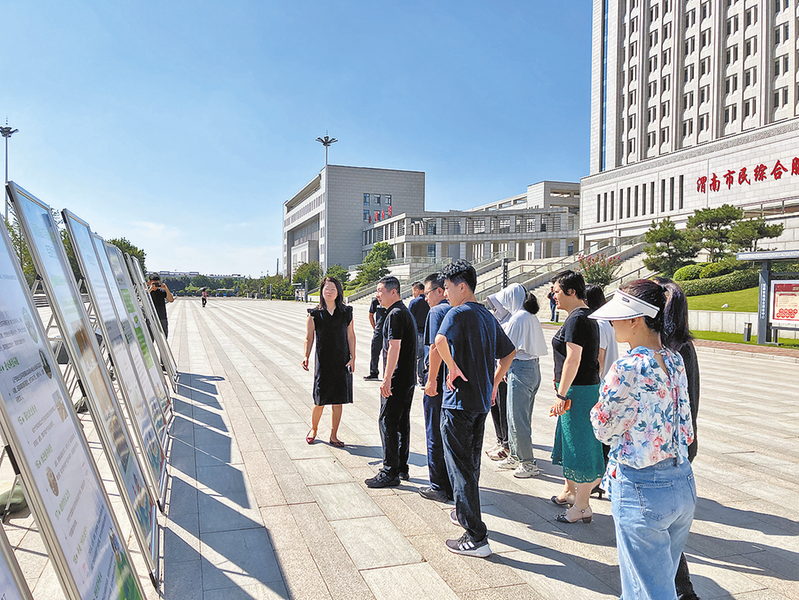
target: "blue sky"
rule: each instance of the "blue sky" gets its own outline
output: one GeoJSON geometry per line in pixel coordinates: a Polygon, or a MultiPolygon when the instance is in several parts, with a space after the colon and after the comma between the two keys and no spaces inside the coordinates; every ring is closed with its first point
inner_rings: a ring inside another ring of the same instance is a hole
{"type": "Polygon", "coordinates": [[[8,1],[3,6],[4,33],[0,38],[0,115],[20,131],[9,141],[9,178],[55,208],[68,207],[106,238],[125,236],[146,251],[148,269],[273,275],[281,249],[282,204],[324,167],[324,148],[313,140],[326,132],[340,140],[330,150],[330,163],[426,171],[426,208],[436,210],[466,208],[523,192],[527,185],[544,179],[576,181],[588,172],[590,89],[591,3],[530,0],[482,2],[285,2],[232,0],[228,2],[8,1]]]}

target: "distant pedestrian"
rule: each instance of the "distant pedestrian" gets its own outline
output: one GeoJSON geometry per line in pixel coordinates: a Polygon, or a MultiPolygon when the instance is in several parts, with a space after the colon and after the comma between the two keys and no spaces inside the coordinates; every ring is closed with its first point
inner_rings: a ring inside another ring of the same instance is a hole
{"type": "Polygon", "coordinates": [[[557,303],[554,290],[554,286],[551,286],[550,291],[547,295],[550,303],[551,317],[551,322],[558,322],[557,303]]]}
{"type": "Polygon", "coordinates": [[[424,291],[425,287],[423,283],[417,281],[412,284],[413,298],[408,304],[408,308],[414,318],[417,328],[418,333],[417,344],[417,380],[420,385],[425,386],[424,367],[424,332],[427,315],[430,307],[426,301],[424,291]]]}
{"type": "Polygon", "coordinates": [[[696,489],[689,456],[689,447],[694,438],[688,380],[682,356],[670,348],[690,339],[687,323],[687,302],[679,287],[641,279],[627,284],[615,292],[612,300],[593,314],[591,318],[611,320],[618,342],[630,344],[630,351],[615,363],[603,383],[599,403],[591,410],[591,420],[597,437],[611,445],[608,473],[611,480],[611,495],[623,599],[657,600],[676,597],[675,578],[693,518],[696,501],[696,489]]]}
{"type": "Polygon", "coordinates": [[[532,419],[535,397],[542,381],[538,357],[547,355],[547,347],[542,328],[536,314],[539,310],[537,298],[532,292],[528,292],[517,282],[504,289],[497,299],[501,302],[511,316],[503,325],[503,329],[516,348],[516,354],[506,376],[508,389],[507,404],[508,439],[510,448],[509,456],[497,464],[500,469],[512,470],[515,477],[520,478],[534,477],[540,473],[533,455],[532,434],[532,419]]]}
{"type": "Polygon", "coordinates": [[[477,302],[474,293],[478,277],[473,266],[465,260],[457,260],[444,268],[445,288],[452,307],[444,318],[436,338],[436,349],[447,367],[446,382],[442,403],[441,429],[447,469],[455,500],[455,508],[449,516],[466,530],[460,539],[447,540],[446,548],[454,553],[487,558],[491,553],[486,526],[482,519],[479,492],[480,461],[485,421],[497,387],[513,360],[515,349],[495,318],[483,305],[477,302]]]}
{"type": "Polygon", "coordinates": [[[427,379],[424,391],[423,404],[426,430],[427,458],[430,486],[420,488],[419,493],[424,498],[441,502],[445,502],[453,499],[452,489],[446,467],[441,430],[441,406],[443,394],[443,369],[441,369],[441,359],[435,346],[435,339],[444,318],[451,307],[445,295],[443,274],[435,273],[426,277],[424,281],[425,297],[430,309],[427,317],[424,338],[426,371],[427,379]]]}
{"type": "MultiPolygon", "coordinates": [[[[380,379],[379,365],[381,355],[383,351],[383,325],[387,310],[381,306],[376,295],[372,300],[369,310],[369,320],[373,330],[370,353],[370,370],[368,375],[363,377],[366,380],[372,380],[376,381],[380,379]]],[[[383,358],[383,366],[385,370],[385,355],[383,358]]]]}
{"type": "Polygon", "coordinates": [[[157,316],[161,324],[165,338],[168,337],[169,326],[168,325],[168,318],[166,308],[166,303],[172,303],[175,299],[165,284],[162,283],[158,274],[153,273],[149,277],[149,292],[153,302],[157,316]]]}
{"type": "Polygon", "coordinates": [[[337,447],[343,447],[345,443],[338,439],[337,434],[342,415],[343,404],[348,404],[353,402],[352,377],[355,367],[355,355],[356,341],[353,322],[353,308],[343,303],[343,291],[340,281],[334,277],[325,277],[321,283],[320,303],[316,308],[308,310],[304,356],[302,366],[307,372],[312,347],[316,339],[315,370],[313,391],[314,405],[312,412],[311,429],[306,437],[306,442],[311,445],[315,440],[324,406],[331,405],[332,415],[330,444],[337,447]]]}
{"type": "Polygon", "coordinates": [[[417,331],[413,317],[401,300],[399,280],[393,276],[386,276],[381,279],[377,287],[377,297],[381,305],[387,311],[383,327],[383,335],[385,355],[384,377],[380,387],[381,404],[379,424],[383,450],[383,465],[377,475],[364,481],[369,488],[380,488],[399,485],[401,479],[408,479],[408,469],[410,434],[410,412],[416,378],[415,372],[417,331]]]}
{"type": "Polygon", "coordinates": [[[206,307],[208,295],[206,290],[203,290],[202,293],[202,307],[204,308],[206,307]]]}

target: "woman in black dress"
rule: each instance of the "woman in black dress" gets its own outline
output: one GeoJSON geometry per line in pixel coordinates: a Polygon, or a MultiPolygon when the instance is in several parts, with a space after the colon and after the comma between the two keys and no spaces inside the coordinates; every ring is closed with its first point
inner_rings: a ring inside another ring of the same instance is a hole
{"type": "Polygon", "coordinates": [[[337,434],[342,414],[342,405],[353,402],[352,381],[352,374],[355,368],[355,352],[356,342],[353,324],[353,308],[343,304],[343,291],[340,281],[333,277],[324,277],[320,287],[320,303],[317,308],[309,309],[302,367],[307,371],[312,347],[316,337],[315,370],[313,393],[314,402],[311,429],[306,437],[306,442],[311,445],[315,440],[319,423],[325,406],[332,405],[332,419],[330,444],[337,447],[343,447],[345,443],[338,439],[337,434]]]}

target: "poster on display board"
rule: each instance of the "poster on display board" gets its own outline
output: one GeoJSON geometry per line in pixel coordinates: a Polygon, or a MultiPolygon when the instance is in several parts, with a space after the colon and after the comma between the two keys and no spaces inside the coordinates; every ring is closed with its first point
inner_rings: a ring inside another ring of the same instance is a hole
{"type": "Polygon", "coordinates": [[[148,488],[138,455],[134,452],[126,422],[117,401],[115,392],[73,275],[50,208],[25,190],[10,182],[8,187],[13,204],[37,272],[40,275],[69,357],[82,383],[93,420],[139,544],[152,578],[157,581],[159,537],[157,533],[157,505],[148,488]]]}
{"type": "Polygon", "coordinates": [[[105,251],[112,271],[136,335],[147,368],[157,392],[160,401],[168,422],[171,417],[172,407],[165,375],[158,362],[158,358],[149,335],[146,331],[146,322],[142,312],[141,306],[136,297],[121,250],[114,245],[104,242],[105,251]]]}
{"type": "Polygon", "coordinates": [[[799,323],[799,280],[771,280],[771,298],[770,317],[772,325],[783,323],[784,324],[795,324],[799,323]]]}
{"type": "Polygon", "coordinates": [[[65,595],[71,600],[111,600],[143,597],[124,537],[119,526],[62,378],[5,227],[0,227],[0,339],[0,430],[18,466],[26,497],[65,595]]]}
{"type": "Polygon", "coordinates": [[[161,486],[166,468],[166,461],[161,439],[166,436],[164,417],[155,395],[151,394],[150,403],[145,397],[144,389],[138,378],[128,346],[95,251],[89,225],[67,210],[63,210],[62,214],[72,247],[84,278],[86,288],[91,299],[115,369],[118,384],[124,398],[131,426],[142,454],[145,474],[153,494],[158,501],[162,499],[161,486]]]}
{"type": "Polygon", "coordinates": [[[176,391],[177,372],[175,360],[173,356],[149,291],[148,285],[143,276],[143,270],[137,258],[129,254],[125,254],[134,285],[137,291],[146,316],[152,323],[151,329],[154,340],[158,347],[162,362],[170,376],[173,387],[176,391]]]}
{"type": "Polygon", "coordinates": [[[0,525],[0,600],[32,600],[32,596],[20,568],[3,528],[0,525]]]}
{"type": "Polygon", "coordinates": [[[104,240],[94,232],[92,240],[109,292],[121,324],[140,381],[149,399],[148,404],[157,403],[163,416],[165,428],[162,437],[162,445],[168,455],[168,429],[171,418],[168,389],[163,379],[162,371],[154,369],[154,363],[150,350],[146,344],[146,338],[142,329],[138,324],[134,302],[126,300],[123,296],[119,281],[111,265],[104,240]]]}

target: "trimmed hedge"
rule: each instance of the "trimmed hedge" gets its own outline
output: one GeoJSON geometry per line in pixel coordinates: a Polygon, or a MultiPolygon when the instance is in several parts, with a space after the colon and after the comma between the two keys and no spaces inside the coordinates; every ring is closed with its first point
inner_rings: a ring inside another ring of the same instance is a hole
{"type": "Polygon", "coordinates": [[[759,269],[749,269],[737,271],[721,276],[708,279],[700,279],[678,282],[686,296],[694,296],[736,291],[746,289],[757,286],[759,282],[759,269]]]}
{"type": "Polygon", "coordinates": [[[702,270],[707,265],[703,263],[704,264],[692,264],[682,267],[675,272],[673,278],[676,281],[686,281],[698,279],[702,270]]]}
{"type": "Polygon", "coordinates": [[[719,262],[706,264],[701,271],[699,278],[702,279],[707,279],[716,277],[737,271],[747,269],[751,267],[751,263],[745,261],[729,260],[724,260],[719,262]]]}

